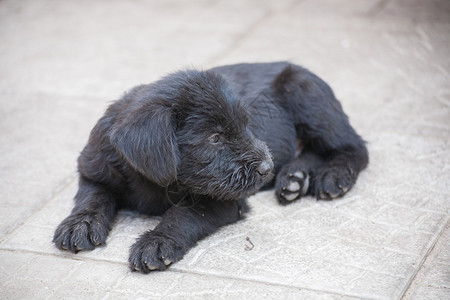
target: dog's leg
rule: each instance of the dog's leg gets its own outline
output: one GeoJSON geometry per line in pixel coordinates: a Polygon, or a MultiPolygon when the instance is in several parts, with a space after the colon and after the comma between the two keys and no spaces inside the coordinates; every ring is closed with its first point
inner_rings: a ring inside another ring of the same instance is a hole
{"type": "Polygon", "coordinates": [[[220,227],[238,221],[248,209],[245,200],[232,201],[222,202],[210,199],[203,199],[188,207],[174,206],[167,210],[158,226],[153,230],[145,233],[140,236],[135,244],[131,247],[129,261],[131,269],[145,273],[148,273],[153,270],[164,270],[172,263],[180,260],[189,249],[200,239],[212,233],[220,227]]]}
{"type": "Polygon", "coordinates": [[[359,147],[343,149],[339,149],[331,152],[325,165],[318,169],[314,177],[314,194],[318,200],[319,199],[330,200],[342,196],[350,190],[356,182],[359,172],[366,166],[368,159],[366,147],[359,147]]]}
{"type": "Polygon", "coordinates": [[[336,99],[330,97],[329,101],[322,102],[323,107],[326,112],[317,116],[317,122],[308,126],[303,123],[297,126],[301,128],[298,132],[298,137],[309,141],[308,149],[323,158],[324,163],[318,166],[312,177],[312,186],[315,188],[310,192],[318,199],[330,200],[342,196],[348,192],[355,184],[360,171],[366,167],[368,163],[368,152],[364,142],[361,138],[350,125],[347,118],[336,99]]]}
{"type": "Polygon", "coordinates": [[[81,250],[93,250],[96,246],[105,244],[106,239],[112,225],[116,212],[116,202],[114,196],[106,188],[99,184],[93,182],[80,175],[79,189],[75,197],[75,206],[70,214],[58,227],[55,232],[53,240],[57,248],[71,251],[75,253],[81,250]]]}
{"type": "Polygon", "coordinates": [[[368,153],[364,142],[351,126],[339,102],[335,97],[330,87],[319,78],[305,69],[295,66],[289,66],[278,75],[273,85],[279,98],[283,99],[281,105],[285,106],[286,110],[292,113],[292,117],[297,133],[297,137],[305,142],[310,151],[321,156],[324,162],[318,165],[314,175],[309,182],[315,187],[311,193],[319,199],[332,199],[343,195],[353,187],[359,173],[368,164],[368,153]]]}

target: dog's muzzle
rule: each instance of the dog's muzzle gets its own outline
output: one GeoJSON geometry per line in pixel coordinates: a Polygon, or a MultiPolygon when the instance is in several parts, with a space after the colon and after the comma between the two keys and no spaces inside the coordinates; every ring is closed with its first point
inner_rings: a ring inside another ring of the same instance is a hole
{"type": "Polygon", "coordinates": [[[264,180],[262,181],[267,181],[271,180],[272,176],[272,171],[274,167],[274,165],[271,154],[266,144],[260,140],[256,140],[255,143],[255,148],[259,150],[261,153],[261,161],[257,167],[256,170],[257,174],[264,180]]]}

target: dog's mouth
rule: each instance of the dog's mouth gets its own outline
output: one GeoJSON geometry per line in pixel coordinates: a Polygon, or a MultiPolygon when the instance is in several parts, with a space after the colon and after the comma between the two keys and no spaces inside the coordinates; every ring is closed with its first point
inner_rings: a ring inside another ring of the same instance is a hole
{"type": "Polygon", "coordinates": [[[272,172],[264,176],[258,183],[251,187],[246,188],[241,194],[240,197],[235,197],[231,199],[247,198],[256,194],[257,193],[267,184],[274,178],[274,174],[272,172]]]}
{"type": "Polygon", "coordinates": [[[274,165],[271,159],[268,159],[261,162],[255,166],[251,167],[247,166],[237,169],[232,172],[229,172],[227,176],[221,180],[212,180],[210,183],[209,188],[201,190],[207,193],[207,195],[212,196],[218,200],[230,201],[249,197],[257,193],[263,186],[271,181],[274,177],[273,169],[274,165]]]}
{"type": "Polygon", "coordinates": [[[271,154],[266,144],[259,140],[255,139],[251,141],[235,147],[234,151],[227,150],[216,154],[206,161],[199,162],[198,158],[189,156],[191,152],[183,159],[185,163],[180,169],[178,176],[178,184],[185,189],[196,194],[210,197],[217,200],[224,201],[230,201],[245,198],[255,194],[265,185],[271,181],[274,177],[273,171],[274,165],[271,154]],[[247,151],[241,151],[245,146],[247,151]]]}

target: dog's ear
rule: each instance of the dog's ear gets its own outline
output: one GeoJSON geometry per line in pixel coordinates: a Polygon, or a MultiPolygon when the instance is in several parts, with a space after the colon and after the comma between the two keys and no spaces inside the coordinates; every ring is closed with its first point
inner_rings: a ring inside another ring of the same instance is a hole
{"type": "Polygon", "coordinates": [[[115,147],[135,169],[160,186],[166,186],[176,180],[178,163],[179,163],[179,149],[176,141],[175,130],[176,125],[170,105],[166,105],[157,101],[150,101],[145,103],[141,103],[119,115],[111,131],[110,140],[115,147]]]}

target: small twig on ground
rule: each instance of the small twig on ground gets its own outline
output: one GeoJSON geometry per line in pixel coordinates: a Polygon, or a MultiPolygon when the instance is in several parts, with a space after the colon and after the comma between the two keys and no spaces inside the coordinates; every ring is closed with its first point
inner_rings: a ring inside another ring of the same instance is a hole
{"type": "Polygon", "coordinates": [[[254,247],[254,245],[248,236],[247,238],[246,236],[246,240],[251,244],[251,246],[247,245],[245,246],[245,250],[247,251],[251,251],[254,247]]]}

